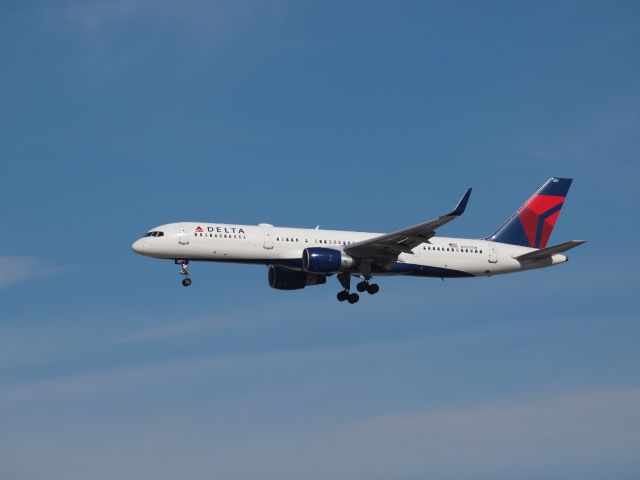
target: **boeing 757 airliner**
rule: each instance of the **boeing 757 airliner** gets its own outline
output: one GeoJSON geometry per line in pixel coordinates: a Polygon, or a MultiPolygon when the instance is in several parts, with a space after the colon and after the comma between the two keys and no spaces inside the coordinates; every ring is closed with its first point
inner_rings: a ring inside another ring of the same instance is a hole
{"type": "Polygon", "coordinates": [[[326,283],[328,277],[335,274],[342,287],[337,296],[339,301],[358,302],[359,294],[351,291],[351,277],[360,277],[356,287],[358,292],[377,293],[380,287],[371,281],[372,277],[398,275],[443,278],[490,276],[551,266],[569,260],[561,253],[585,243],[579,239],[547,247],[547,243],[558,217],[572,181],[566,178],[551,178],[491,236],[479,239],[451,238],[435,236],[438,229],[464,213],[472,189],[466,191],[453,211],[438,218],[387,234],[346,231],[276,227],[270,224],[245,225],[199,222],[178,222],[155,227],[133,243],[133,252],[149,257],[174,260],[180,267],[184,287],[191,285],[188,265],[193,261],[227,262],[268,265],[268,283],[274,289],[293,290],[326,283]]]}

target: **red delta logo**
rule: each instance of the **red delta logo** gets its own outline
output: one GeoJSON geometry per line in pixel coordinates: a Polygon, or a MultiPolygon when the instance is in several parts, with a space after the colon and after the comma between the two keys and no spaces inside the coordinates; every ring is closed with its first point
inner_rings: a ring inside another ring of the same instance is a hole
{"type": "Polygon", "coordinates": [[[540,248],[545,248],[558,217],[564,201],[565,197],[561,196],[547,195],[543,195],[539,194],[530,199],[519,213],[518,216],[523,227],[528,240],[531,247],[540,248]]]}
{"type": "Polygon", "coordinates": [[[197,226],[195,230],[196,233],[202,233],[203,231],[202,227],[201,226],[197,226]]]}

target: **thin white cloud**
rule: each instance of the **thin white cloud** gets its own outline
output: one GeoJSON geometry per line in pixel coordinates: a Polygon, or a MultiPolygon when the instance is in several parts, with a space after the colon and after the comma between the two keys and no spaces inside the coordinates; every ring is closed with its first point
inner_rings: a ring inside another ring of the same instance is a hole
{"type": "Polygon", "coordinates": [[[60,271],[62,269],[47,262],[33,257],[23,256],[6,256],[0,258],[0,289],[5,288],[20,283],[35,279],[48,277],[60,271]]]}
{"type": "Polygon", "coordinates": [[[579,423],[568,428],[567,420],[573,418],[590,418],[595,409],[605,409],[609,412],[608,420],[616,415],[618,421],[640,422],[640,387],[631,386],[625,387],[573,392],[516,401],[512,400],[467,408],[458,408],[437,410],[396,415],[384,415],[368,419],[347,432],[357,439],[368,439],[407,440],[427,434],[463,434],[468,442],[476,442],[482,439],[470,435],[475,431],[483,431],[482,440],[515,440],[522,437],[543,436],[551,435],[556,436],[566,434],[579,427],[579,423]],[[624,417],[618,417],[618,410],[625,411],[624,417]]]}
{"type": "Polygon", "coordinates": [[[187,335],[202,332],[221,324],[217,319],[196,319],[168,324],[130,334],[121,338],[120,342],[127,342],[153,340],[165,338],[169,338],[187,335]]]}
{"type": "Polygon", "coordinates": [[[246,367],[250,368],[270,362],[275,363],[286,363],[296,356],[295,352],[282,354],[259,354],[219,356],[193,360],[186,360],[120,369],[83,373],[21,383],[0,387],[0,403],[17,403],[39,399],[72,398],[108,391],[123,390],[136,390],[173,381],[181,381],[188,378],[199,378],[216,374],[223,374],[230,369],[241,370],[246,367]]]}
{"type": "Polygon", "coordinates": [[[140,412],[108,422],[87,419],[70,425],[64,422],[49,431],[15,435],[4,446],[5,465],[35,478],[45,471],[63,471],[66,479],[85,478],[89,471],[94,479],[119,477],[126,471],[135,471],[137,478],[169,479],[177,476],[198,477],[209,475],[222,478],[252,479],[263,478],[294,479],[427,478],[512,478],[524,472],[532,476],[551,478],[588,474],[597,479],[598,469],[622,468],[628,470],[638,463],[635,447],[640,439],[640,387],[624,387],[572,392],[429,411],[369,417],[346,425],[323,412],[315,421],[306,409],[292,412],[281,425],[266,418],[246,423],[242,418],[251,407],[267,412],[288,406],[293,390],[272,398],[258,396],[221,405],[212,397],[213,406],[185,409],[179,406],[162,414],[140,412]],[[36,465],[27,461],[36,451],[39,461],[36,465]]]}

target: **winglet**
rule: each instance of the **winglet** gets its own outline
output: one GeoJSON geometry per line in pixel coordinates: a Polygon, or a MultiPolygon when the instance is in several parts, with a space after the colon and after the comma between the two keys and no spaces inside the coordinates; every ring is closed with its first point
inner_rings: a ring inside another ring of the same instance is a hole
{"type": "Polygon", "coordinates": [[[466,208],[472,189],[473,188],[468,188],[463,196],[458,203],[454,210],[446,216],[461,216],[464,212],[466,208]]]}

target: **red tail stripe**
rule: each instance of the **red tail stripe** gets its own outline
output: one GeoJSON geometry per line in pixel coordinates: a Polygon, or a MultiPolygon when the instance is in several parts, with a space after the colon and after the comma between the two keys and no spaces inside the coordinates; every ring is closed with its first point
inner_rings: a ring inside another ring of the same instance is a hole
{"type": "Polygon", "coordinates": [[[542,230],[539,248],[546,248],[549,239],[557,219],[561,211],[557,211],[545,219],[542,230]]]}

